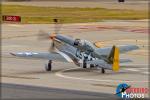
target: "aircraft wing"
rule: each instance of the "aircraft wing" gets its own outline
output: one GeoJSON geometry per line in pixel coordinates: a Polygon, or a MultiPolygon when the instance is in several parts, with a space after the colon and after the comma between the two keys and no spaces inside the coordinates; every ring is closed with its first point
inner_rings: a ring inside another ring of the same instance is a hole
{"type": "Polygon", "coordinates": [[[54,52],[48,53],[50,52],[45,53],[33,52],[20,52],[18,53],[9,53],[12,55],[18,57],[24,58],[28,58],[29,60],[29,58],[34,59],[44,59],[57,61],[68,62],[62,55],[56,52],[54,52]]]}
{"type": "MultiPolygon", "coordinates": [[[[119,53],[124,53],[134,50],[139,49],[139,47],[135,45],[120,45],[122,46],[117,46],[119,49],[119,53]]],[[[102,55],[108,55],[110,52],[112,48],[113,47],[107,47],[105,48],[99,48],[95,51],[99,54],[102,55]]]]}

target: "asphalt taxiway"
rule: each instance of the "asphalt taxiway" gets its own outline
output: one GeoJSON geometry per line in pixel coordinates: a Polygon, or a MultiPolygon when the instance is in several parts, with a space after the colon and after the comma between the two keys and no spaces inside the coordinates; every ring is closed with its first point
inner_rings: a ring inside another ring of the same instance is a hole
{"type": "Polygon", "coordinates": [[[72,90],[62,89],[54,88],[42,87],[32,86],[24,85],[12,84],[5,83],[1,84],[1,86],[2,95],[1,99],[105,99],[112,98],[117,99],[117,96],[116,96],[112,94],[102,93],[92,92],[82,91],[72,90]]]}
{"type": "MultiPolygon", "coordinates": [[[[2,42],[2,69],[1,78],[2,83],[8,83],[15,84],[36,86],[40,87],[55,88],[82,91],[111,94],[115,94],[116,88],[118,84],[123,83],[127,83],[134,87],[148,87],[149,80],[148,79],[149,74],[148,69],[148,21],[146,20],[117,21],[113,21],[109,20],[111,21],[106,21],[95,23],[64,24],[60,32],[63,34],[70,35],[76,38],[86,39],[94,42],[99,41],[100,47],[107,46],[129,44],[137,44],[141,49],[124,54],[119,57],[124,58],[130,58],[134,62],[130,63],[121,64],[121,70],[118,72],[106,71],[106,74],[101,74],[99,70],[93,69],[83,69],[78,67],[73,64],[60,62],[53,62],[53,67],[51,72],[45,72],[44,65],[48,62],[44,60],[24,59],[15,58],[8,53],[13,52],[27,51],[40,52],[47,52],[50,45],[50,41],[41,41],[37,40],[37,35],[39,30],[43,30],[47,32],[53,32],[53,25],[49,24],[2,24],[2,36],[1,34],[2,42]]],[[[4,97],[9,96],[4,90],[4,97]]],[[[37,94],[42,94],[42,90],[37,94]]],[[[4,89],[9,90],[8,88],[4,89]]]]}

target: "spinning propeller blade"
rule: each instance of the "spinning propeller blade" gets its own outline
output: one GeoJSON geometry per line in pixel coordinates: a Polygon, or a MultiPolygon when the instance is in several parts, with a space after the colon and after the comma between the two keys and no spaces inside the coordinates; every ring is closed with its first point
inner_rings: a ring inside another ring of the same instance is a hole
{"type": "Polygon", "coordinates": [[[60,18],[59,20],[55,18],[54,20],[53,18],[54,26],[54,33],[57,34],[58,34],[62,26],[60,18]]]}
{"type": "Polygon", "coordinates": [[[60,19],[59,21],[56,17],[54,20],[53,18],[54,26],[54,33],[51,33],[45,32],[41,30],[39,32],[38,36],[38,40],[47,40],[51,39],[51,45],[49,49],[49,51],[53,51],[55,46],[55,45],[53,40],[60,30],[62,25],[60,22],[60,19]]]}
{"type": "Polygon", "coordinates": [[[46,40],[50,39],[50,34],[47,33],[42,30],[40,30],[38,34],[38,40],[46,40]]]}

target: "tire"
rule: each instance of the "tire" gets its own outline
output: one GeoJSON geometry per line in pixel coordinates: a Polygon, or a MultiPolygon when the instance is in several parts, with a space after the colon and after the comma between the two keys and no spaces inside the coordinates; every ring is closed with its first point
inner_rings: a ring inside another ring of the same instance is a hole
{"type": "Polygon", "coordinates": [[[90,68],[94,68],[95,67],[94,64],[90,64],[90,68]]]}
{"type": "Polygon", "coordinates": [[[83,68],[87,68],[87,65],[85,61],[83,61],[83,68]]]}
{"type": "Polygon", "coordinates": [[[45,66],[46,71],[51,71],[52,67],[52,61],[48,61],[50,62],[45,66]]]}
{"type": "Polygon", "coordinates": [[[118,0],[118,2],[125,2],[125,0],[118,0]]]}
{"type": "Polygon", "coordinates": [[[103,68],[102,67],[101,71],[104,75],[105,72],[105,69],[103,68]]]}

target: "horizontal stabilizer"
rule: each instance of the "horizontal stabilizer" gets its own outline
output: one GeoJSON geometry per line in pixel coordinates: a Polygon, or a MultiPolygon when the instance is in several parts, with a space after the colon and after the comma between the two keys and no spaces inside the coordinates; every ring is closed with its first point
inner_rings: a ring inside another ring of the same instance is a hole
{"type": "Polygon", "coordinates": [[[129,59],[120,59],[120,63],[124,63],[131,62],[133,61],[129,59]]]}

